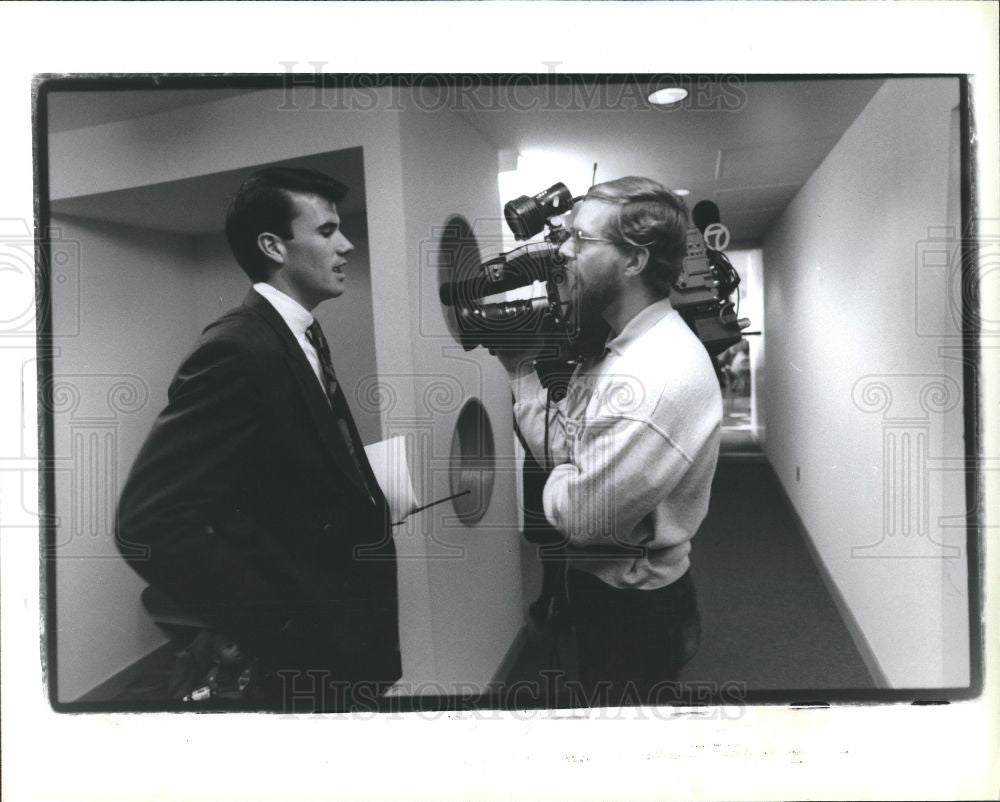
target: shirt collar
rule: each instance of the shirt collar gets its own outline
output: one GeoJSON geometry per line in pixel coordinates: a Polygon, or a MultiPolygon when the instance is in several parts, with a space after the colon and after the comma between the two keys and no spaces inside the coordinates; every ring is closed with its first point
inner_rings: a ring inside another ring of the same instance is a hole
{"type": "Polygon", "coordinates": [[[669,315],[675,313],[669,297],[665,297],[644,308],[630,320],[619,334],[608,341],[606,345],[606,353],[613,353],[620,356],[629,345],[643,335],[656,324],[669,315]]]}
{"type": "Polygon", "coordinates": [[[312,314],[296,301],[286,294],[275,288],[271,285],[263,282],[253,283],[253,289],[270,302],[292,332],[297,338],[302,337],[314,320],[312,314]]]}

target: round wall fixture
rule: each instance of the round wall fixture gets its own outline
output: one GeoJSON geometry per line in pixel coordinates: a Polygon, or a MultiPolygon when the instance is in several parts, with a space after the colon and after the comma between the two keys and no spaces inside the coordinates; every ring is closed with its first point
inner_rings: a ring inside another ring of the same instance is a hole
{"type": "Polygon", "coordinates": [[[492,428],[487,410],[477,398],[466,401],[459,414],[451,444],[450,473],[450,494],[463,494],[451,500],[459,520],[466,524],[475,524],[485,515],[491,499],[495,475],[495,449],[492,428]]]}
{"type": "MultiPolygon", "coordinates": [[[[447,220],[441,232],[437,254],[437,275],[440,294],[447,295],[446,289],[456,283],[476,278],[480,273],[481,258],[478,242],[468,222],[461,215],[452,215],[447,220]]],[[[454,307],[451,303],[445,303],[442,296],[442,310],[449,332],[467,351],[472,346],[463,339],[454,307]]]]}

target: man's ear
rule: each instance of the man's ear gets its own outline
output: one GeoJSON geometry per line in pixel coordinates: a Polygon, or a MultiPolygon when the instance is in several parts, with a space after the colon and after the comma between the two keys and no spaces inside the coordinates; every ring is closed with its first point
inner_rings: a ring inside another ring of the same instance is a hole
{"type": "Polygon", "coordinates": [[[632,247],[630,253],[625,263],[624,276],[637,276],[641,274],[649,262],[650,255],[648,248],[642,247],[632,247]]]}
{"type": "Polygon", "coordinates": [[[269,232],[261,232],[257,238],[257,244],[262,253],[279,266],[284,264],[286,256],[286,248],[283,239],[277,235],[269,232]]]}

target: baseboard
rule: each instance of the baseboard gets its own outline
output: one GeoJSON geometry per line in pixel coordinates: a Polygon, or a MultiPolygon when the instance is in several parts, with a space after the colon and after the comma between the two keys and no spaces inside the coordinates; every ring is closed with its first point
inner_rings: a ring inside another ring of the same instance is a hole
{"type": "Polygon", "coordinates": [[[765,459],[764,461],[791,513],[795,527],[806,546],[811,558],[819,573],[849,633],[876,688],[881,689],[893,688],[885,672],[881,666],[862,629],[833,578],[829,572],[798,512],[770,462],[765,459]]]}
{"type": "Polygon", "coordinates": [[[766,458],[762,453],[742,452],[729,452],[727,453],[720,453],[718,460],[719,464],[740,463],[766,463],[766,458]]]}
{"type": "Polygon", "coordinates": [[[752,429],[745,430],[723,430],[720,443],[719,461],[723,463],[754,463],[764,461],[765,457],[759,440],[752,429]]]}
{"type": "Polygon", "coordinates": [[[505,683],[509,675],[517,661],[527,642],[529,635],[529,624],[523,624],[505,654],[490,683],[492,685],[505,683]]]}
{"type": "Polygon", "coordinates": [[[76,703],[101,703],[113,701],[120,698],[128,688],[132,684],[147,674],[155,667],[163,664],[168,653],[178,650],[177,644],[172,640],[168,640],[143,657],[129,665],[76,699],[76,703]]]}

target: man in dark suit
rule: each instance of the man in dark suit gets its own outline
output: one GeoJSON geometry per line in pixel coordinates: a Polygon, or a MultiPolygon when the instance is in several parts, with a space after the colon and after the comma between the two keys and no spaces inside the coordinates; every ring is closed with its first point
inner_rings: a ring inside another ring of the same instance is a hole
{"type": "Polygon", "coordinates": [[[158,417],[130,472],[119,505],[117,536],[121,552],[140,575],[182,607],[233,639],[244,654],[258,657],[265,705],[303,709],[342,709],[372,701],[400,677],[395,554],[387,505],[370,468],[341,388],[337,384],[326,341],[311,313],[316,304],[345,292],[344,266],[353,246],[341,230],[336,206],[346,190],[331,178],[311,170],[270,168],[256,172],[239,190],[227,213],[226,233],[235,258],[254,284],[243,303],[207,327],[171,382],[168,405],[158,417]]]}

